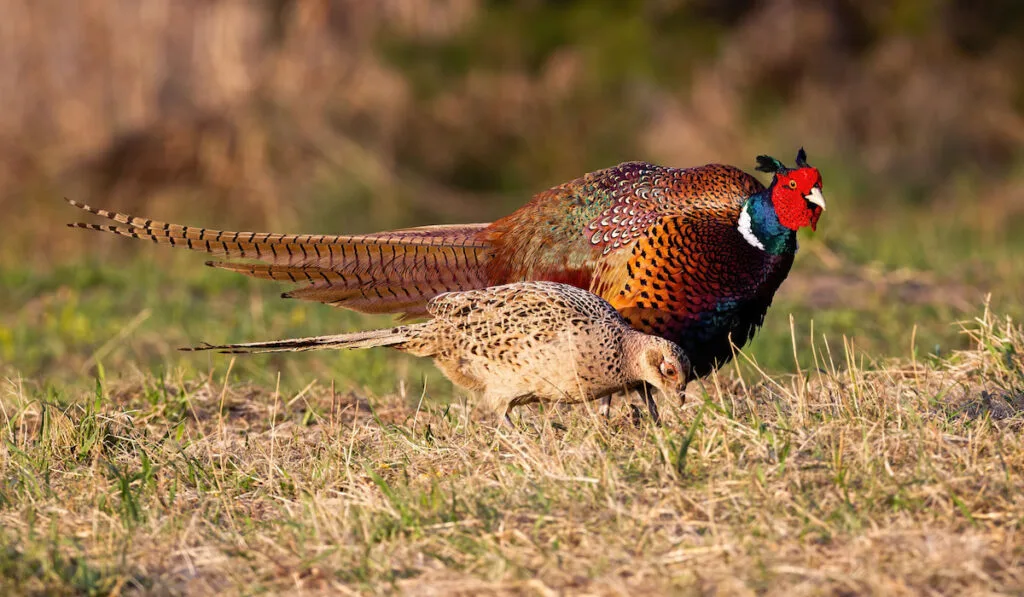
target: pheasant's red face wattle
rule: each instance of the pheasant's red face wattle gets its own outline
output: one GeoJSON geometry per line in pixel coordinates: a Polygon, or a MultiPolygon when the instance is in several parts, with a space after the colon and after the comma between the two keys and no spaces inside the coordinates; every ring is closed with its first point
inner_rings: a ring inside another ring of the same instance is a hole
{"type": "Polygon", "coordinates": [[[791,230],[797,230],[802,227],[809,226],[815,231],[819,217],[825,208],[825,201],[823,196],[821,175],[817,169],[809,166],[777,173],[772,192],[772,201],[780,223],[791,230]]]}

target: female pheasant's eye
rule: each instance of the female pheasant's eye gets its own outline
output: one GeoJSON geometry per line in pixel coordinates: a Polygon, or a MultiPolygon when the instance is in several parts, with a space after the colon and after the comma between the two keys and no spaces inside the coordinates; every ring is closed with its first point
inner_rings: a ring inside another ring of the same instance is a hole
{"type": "Polygon", "coordinates": [[[795,190],[797,187],[797,181],[794,180],[796,179],[791,179],[788,184],[789,188],[795,190]]]}
{"type": "Polygon", "coordinates": [[[660,366],[660,371],[662,375],[668,378],[673,378],[677,376],[677,372],[676,368],[672,365],[663,362],[660,366]]]}

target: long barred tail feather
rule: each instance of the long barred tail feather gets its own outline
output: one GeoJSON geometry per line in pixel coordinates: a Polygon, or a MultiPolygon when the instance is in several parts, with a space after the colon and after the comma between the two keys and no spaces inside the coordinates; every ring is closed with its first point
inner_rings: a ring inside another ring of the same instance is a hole
{"type": "Polygon", "coordinates": [[[399,349],[403,349],[403,344],[414,338],[416,325],[391,328],[346,334],[322,336],[236,344],[214,345],[206,343],[192,347],[183,347],[178,350],[189,352],[212,350],[228,354],[283,352],[297,352],[328,349],[360,349],[389,346],[399,349]]]}
{"type": "Polygon", "coordinates": [[[208,253],[230,259],[249,259],[261,262],[207,261],[208,265],[259,278],[298,283],[304,286],[286,293],[285,297],[312,300],[370,313],[403,312],[409,315],[421,315],[429,299],[443,292],[481,288],[491,285],[487,277],[487,265],[492,247],[488,241],[479,239],[487,224],[429,226],[355,236],[297,235],[213,230],[167,223],[92,207],[66,198],[72,206],[119,223],[124,226],[73,223],[68,226],[105,232],[208,253]]]}

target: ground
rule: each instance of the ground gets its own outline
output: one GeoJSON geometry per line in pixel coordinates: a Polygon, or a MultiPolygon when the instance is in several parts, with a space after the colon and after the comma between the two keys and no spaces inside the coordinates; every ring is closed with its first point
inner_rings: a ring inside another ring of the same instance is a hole
{"type": "Polygon", "coordinates": [[[373,395],[302,375],[303,387],[285,392],[281,384],[240,381],[233,371],[240,359],[205,375],[181,372],[160,377],[140,371],[117,374],[93,365],[92,387],[9,376],[0,392],[5,473],[0,489],[3,593],[118,593],[191,594],[322,591],[433,594],[885,594],[1018,594],[1023,591],[1024,445],[1018,440],[1024,417],[1024,333],[1011,321],[987,311],[964,325],[967,348],[944,357],[907,358],[869,367],[848,342],[840,353],[806,339],[812,357],[797,372],[768,375],[746,362],[691,387],[685,406],[664,405],[664,427],[635,419],[622,399],[606,418],[594,408],[522,409],[518,430],[494,429],[476,420],[459,392],[447,403],[402,390],[373,395]]]}
{"type": "Polygon", "coordinates": [[[1021,241],[1006,217],[995,230],[968,205],[953,216],[916,210],[885,224],[829,213],[844,224],[801,238],[802,250],[758,337],[732,365],[689,389],[685,405],[661,403],[665,426],[655,427],[618,398],[606,418],[595,405],[556,409],[521,408],[518,430],[494,430],[472,417],[472,397],[451,387],[429,363],[386,350],[238,357],[181,353],[175,348],[198,343],[247,341],[386,325],[389,320],[278,298],[282,287],[201,267],[202,257],[66,229],[47,238],[84,242],[43,264],[9,249],[0,256],[0,350],[0,594],[237,594],[295,592],[454,594],[857,594],[1006,595],[1024,593],[1024,443],[1024,337],[1019,324],[1024,263],[1013,257],[1021,241]]]}

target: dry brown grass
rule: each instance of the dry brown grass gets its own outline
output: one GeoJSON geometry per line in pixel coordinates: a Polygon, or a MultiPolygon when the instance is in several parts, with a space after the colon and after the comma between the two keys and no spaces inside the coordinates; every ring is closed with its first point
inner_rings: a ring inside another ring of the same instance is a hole
{"type": "Polygon", "coordinates": [[[454,594],[910,594],[955,595],[1019,594],[1023,591],[1024,445],[1019,439],[1024,407],[1024,332],[989,313],[969,325],[976,347],[935,364],[907,361],[866,369],[852,347],[848,355],[819,354],[811,370],[784,377],[743,379],[734,369],[693,388],[683,409],[667,408],[665,428],[634,424],[621,401],[607,421],[590,408],[526,412],[519,431],[493,430],[476,423],[458,401],[448,406],[400,395],[365,398],[314,382],[296,396],[215,379],[132,379],[99,384],[96,393],[65,396],[10,379],[1,392],[4,476],[0,488],[0,586],[5,594],[95,592],[212,593],[299,592],[454,594]]]}

